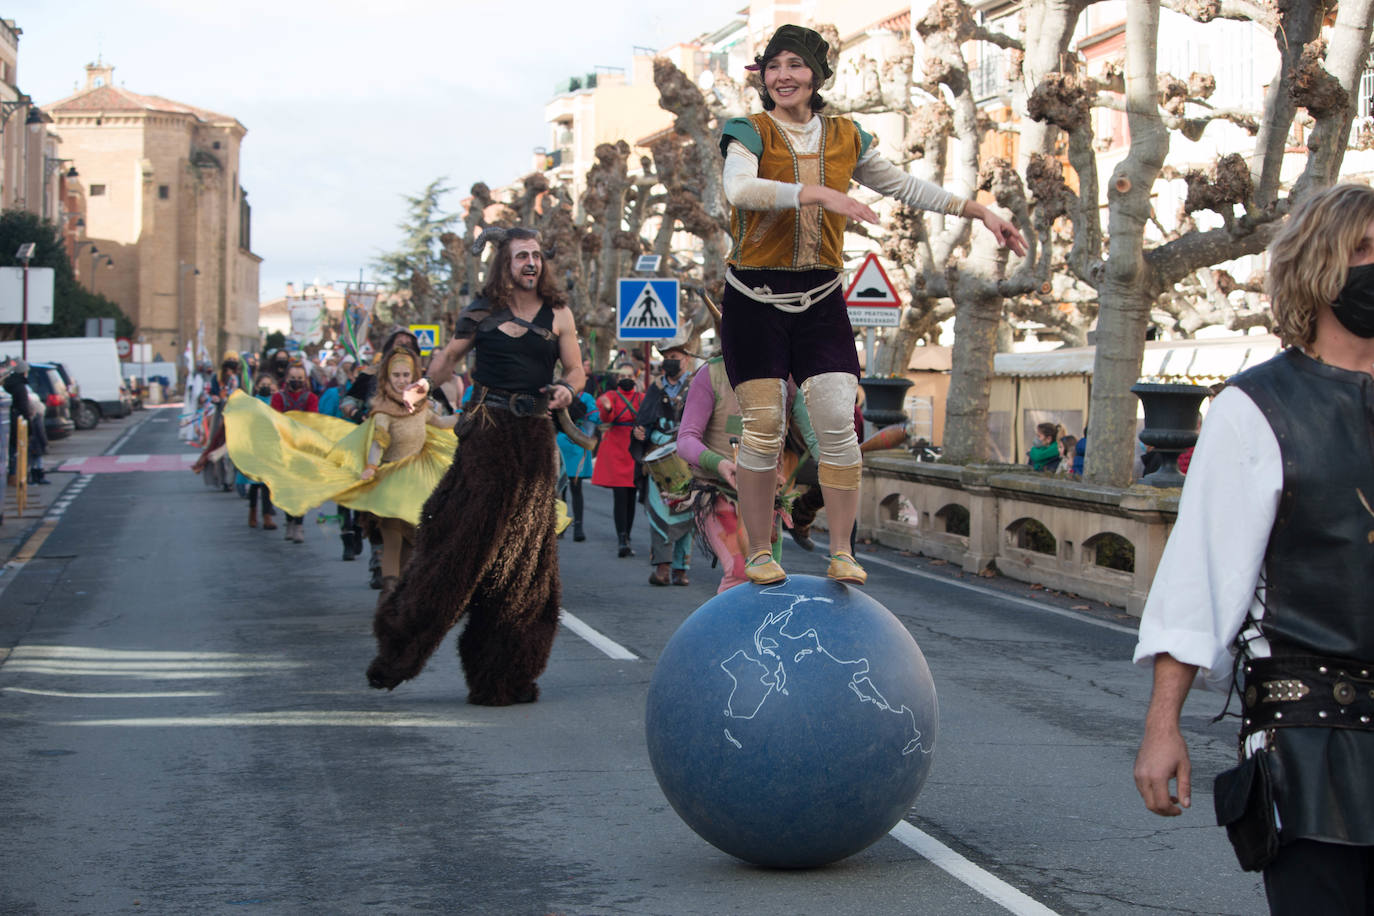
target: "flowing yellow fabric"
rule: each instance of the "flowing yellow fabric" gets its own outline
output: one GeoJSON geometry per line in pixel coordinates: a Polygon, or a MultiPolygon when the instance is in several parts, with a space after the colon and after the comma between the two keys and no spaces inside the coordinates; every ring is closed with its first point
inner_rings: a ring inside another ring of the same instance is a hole
{"type": "Polygon", "coordinates": [[[457,441],[452,430],[426,425],[426,442],[417,454],[381,465],[373,479],[361,480],[375,426],[372,418],[359,426],[339,418],[307,412],[279,413],[261,401],[240,391],[231,396],[224,410],[227,446],[234,465],[246,476],[269,486],[272,502],[290,515],[302,515],[325,502],[336,502],[347,507],[418,524],[423,504],[452,463],[457,441]]]}

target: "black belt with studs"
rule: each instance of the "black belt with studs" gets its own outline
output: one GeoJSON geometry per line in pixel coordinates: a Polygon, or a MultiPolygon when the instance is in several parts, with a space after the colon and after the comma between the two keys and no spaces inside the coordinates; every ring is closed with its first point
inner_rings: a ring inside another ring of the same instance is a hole
{"type": "Polygon", "coordinates": [[[1243,666],[1246,687],[1243,692],[1243,734],[1279,727],[1327,727],[1374,731],[1374,665],[1345,659],[1305,656],[1281,656],[1246,660],[1243,666]]]}

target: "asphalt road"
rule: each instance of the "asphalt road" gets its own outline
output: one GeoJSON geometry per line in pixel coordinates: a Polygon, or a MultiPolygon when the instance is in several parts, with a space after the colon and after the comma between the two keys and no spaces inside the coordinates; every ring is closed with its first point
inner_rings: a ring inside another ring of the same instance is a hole
{"type": "MultiPolygon", "coordinates": [[[[589,541],[561,543],[566,611],[634,657],[616,658],[567,627],[561,628],[538,704],[499,709],[468,706],[451,635],[420,677],[390,693],[369,690],[362,674],[373,653],[365,562],[343,563],[335,530],[309,519],[304,546],[246,526],[245,502],[181,471],[136,471],[140,455],[180,454],[173,410],[147,411],[132,435],[118,443],[119,472],[82,474],[62,496],[63,513],[38,530],[33,558],[0,579],[0,914],[237,913],[709,914],[1252,913],[1265,909],[1259,879],[1239,871],[1211,811],[1211,776],[1231,764],[1234,725],[1209,723],[1222,698],[1194,696],[1184,713],[1195,767],[1194,809],[1176,820],[1157,819],[1141,806],[1129,776],[1149,686],[1147,673],[1131,666],[1132,626],[1123,614],[1004,581],[959,576],[957,570],[882,549],[868,553],[869,593],[903,620],[925,652],[940,694],[940,736],[931,776],[903,825],[871,848],[833,866],[809,871],[771,871],[743,864],[699,840],[668,806],[650,770],[643,735],[644,696],[657,657],[680,622],[712,595],[719,573],[699,563],[689,588],[650,588],[646,522],[637,518],[635,559],[616,559],[608,493],[588,487],[589,541]]],[[[790,571],[822,574],[823,557],[788,547],[790,571]]]]}

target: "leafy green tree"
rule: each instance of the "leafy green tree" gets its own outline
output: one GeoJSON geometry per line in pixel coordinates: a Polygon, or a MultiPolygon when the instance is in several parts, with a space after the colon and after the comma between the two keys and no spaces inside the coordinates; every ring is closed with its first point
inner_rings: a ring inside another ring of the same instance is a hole
{"type": "MultiPolygon", "coordinates": [[[[33,338],[84,336],[86,318],[114,318],[117,336],[132,336],[134,324],[116,303],[102,295],[92,293],[77,282],[72,265],[55,224],[24,210],[7,210],[0,213],[0,266],[23,266],[15,256],[20,246],[27,243],[35,243],[34,257],[28,262],[31,268],[46,267],[54,269],[54,314],[52,325],[29,325],[29,336],[33,338]]],[[[0,325],[0,339],[15,339],[21,335],[21,325],[0,325]]]]}
{"type": "MultiPolygon", "coordinates": [[[[439,237],[451,232],[458,215],[443,213],[441,200],[453,189],[445,185],[446,177],[433,179],[417,196],[406,196],[406,217],[397,225],[402,233],[400,248],[379,255],[372,265],[391,292],[409,291],[409,316],[428,323],[452,310],[455,302],[454,265],[439,237]]],[[[402,316],[391,316],[398,322],[402,316]]]]}

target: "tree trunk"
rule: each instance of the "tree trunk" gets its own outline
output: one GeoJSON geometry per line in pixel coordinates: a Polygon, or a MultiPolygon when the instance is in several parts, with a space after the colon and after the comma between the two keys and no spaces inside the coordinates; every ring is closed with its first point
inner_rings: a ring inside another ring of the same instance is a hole
{"type": "Polygon", "coordinates": [[[997,295],[959,296],[956,300],[952,362],[960,371],[952,372],[947,398],[942,461],[961,464],[987,460],[990,453],[988,410],[998,328],[1002,319],[1003,300],[997,295]]]}
{"type": "Polygon", "coordinates": [[[1151,215],[1150,194],[1168,152],[1169,136],[1159,112],[1157,100],[1156,59],[1159,11],[1159,0],[1128,0],[1126,32],[1126,97],[1129,128],[1132,140],[1129,154],[1116,169],[1109,183],[1108,255],[1099,289],[1100,299],[1085,476],[1092,482],[1122,486],[1132,483],[1137,404],[1129,389],[1138,380],[1154,292],[1153,276],[1144,258],[1144,232],[1151,215]]]}

